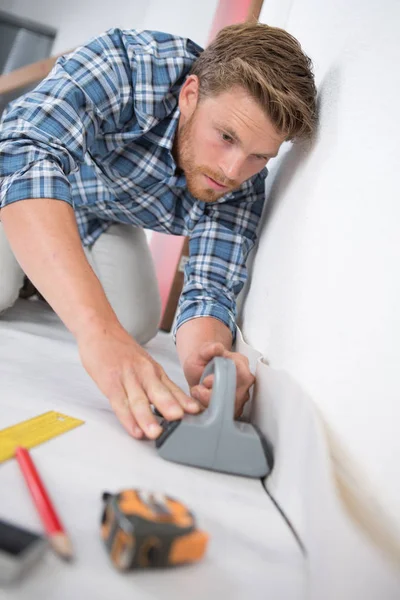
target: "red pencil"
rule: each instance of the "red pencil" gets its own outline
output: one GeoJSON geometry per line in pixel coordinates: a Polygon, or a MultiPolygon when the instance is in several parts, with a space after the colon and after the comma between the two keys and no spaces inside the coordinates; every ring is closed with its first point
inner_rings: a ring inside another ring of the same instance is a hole
{"type": "Polygon", "coordinates": [[[27,449],[19,446],[16,450],[16,457],[34,502],[43,524],[50,543],[57,554],[63,558],[68,560],[72,558],[73,554],[71,543],[55,510],[27,449]]]}

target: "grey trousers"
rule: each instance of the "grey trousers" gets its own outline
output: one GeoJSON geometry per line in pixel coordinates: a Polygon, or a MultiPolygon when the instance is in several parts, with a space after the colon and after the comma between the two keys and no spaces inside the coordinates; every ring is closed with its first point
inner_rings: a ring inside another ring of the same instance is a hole
{"type": "MultiPolygon", "coordinates": [[[[85,249],[86,257],[101,283],[108,299],[122,325],[138,343],[144,344],[156,335],[161,313],[161,304],[154,266],[144,230],[127,225],[114,224],[90,247],[85,249]]],[[[0,222],[0,313],[12,306],[17,299],[24,280],[24,274],[13,254],[0,222]]]]}

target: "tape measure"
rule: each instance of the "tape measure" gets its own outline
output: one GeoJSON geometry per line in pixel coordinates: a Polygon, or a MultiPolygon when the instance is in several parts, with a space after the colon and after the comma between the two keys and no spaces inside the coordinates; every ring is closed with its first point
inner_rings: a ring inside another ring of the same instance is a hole
{"type": "Polygon", "coordinates": [[[198,530],[193,515],[186,506],[176,500],[161,494],[147,492],[135,489],[122,491],[117,494],[103,493],[104,507],[101,524],[101,536],[110,555],[113,564],[118,570],[125,571],[136,568],[167,567],[200,560],[205,554],[209,537],[207,533],[198,530]]]}
{"type": "Polygon", "coordinates": [[[55,411],[50,411],[19,423],[10,427],[0,430],[0,463],[8,460],[14,457],[16,447],[21,446],[29,449],[71,430],[85,422],[55,411]]]}

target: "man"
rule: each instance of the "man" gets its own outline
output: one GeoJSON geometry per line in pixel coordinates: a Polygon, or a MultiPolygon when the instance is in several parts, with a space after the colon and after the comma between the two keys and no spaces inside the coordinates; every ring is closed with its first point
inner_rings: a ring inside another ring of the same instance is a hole
{"type": "Polygon", "coordinates": [[[159,32],[113,29],[59,60],[52,72],[35,90],[13,103],[3,118],[0,133],[0,311],[8,307],[17,299],[25,273],[75,336],[84,366],[109,401],[122,424],[133,437],[157,438],[161,431],[149,405],[153,404],[168,419],[182,418],[184,412],[195,413],[210,400],[210,385],[198,385],[204,367],[216,354],[233,358],[238,374],[236,406],[240,414],[254,380],[245,357],[231,350],[235,335],[235,299],[246,279],[246,259],[255,242],[257,226],[263,208],[266,162],[277,154],[283,141],[310,137],[315,123],[315,87],[310,61],[292,35],[280,29],[254,23],[227,26],[205,51],[189,40],[159,32]],[[193,398],[179,389],[141,346],[156,334],[160,310],[154,272],[142,227],[190,237],[190,253],[174,331],[178,354],[193,398]]]}

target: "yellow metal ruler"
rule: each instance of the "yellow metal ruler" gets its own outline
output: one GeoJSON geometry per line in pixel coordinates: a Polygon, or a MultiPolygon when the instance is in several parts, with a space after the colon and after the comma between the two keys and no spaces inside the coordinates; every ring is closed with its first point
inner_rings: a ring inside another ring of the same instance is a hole
{"type": "Polygon", "coordinates": [[[14,456],[15,450],[18,446],[22,446],[26,448],[31,448],[36,446],[81,425],[84,421],[77,419],[55,411],[50,411],[7,428],[0,430],[0,463],[10,459],[14,456]]]}

